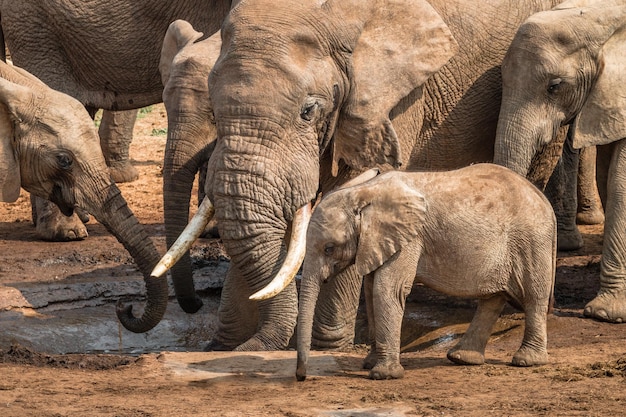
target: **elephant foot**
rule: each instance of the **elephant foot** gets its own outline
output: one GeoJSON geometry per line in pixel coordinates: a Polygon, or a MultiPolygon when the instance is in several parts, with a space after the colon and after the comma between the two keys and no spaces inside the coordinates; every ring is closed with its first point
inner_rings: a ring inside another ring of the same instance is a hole
{"type": "Polygon", "coordinates": [[[110,175],[113,181],[117,183],[122,183],[133,182],[139,178],[139,173],[137,169],[131,164],[129,160],[120,161],[110,164],[109,169],[110,175]]]}
{"type": "Polygon", "coordinates": [[[86,211],[85,210],[80,208],[76,208],[75,211],[76,214],[83,223],[88,223],[90,219],[90,214],[86,211]]]}
{"type": "Polygon", "coordinates": [[[573,230],[565,230],[559,229],[557,235],[557,245],[559,251],[572,251],[580,249],[583,245],[582,235],[576,226],[573,230]]]}
{"type": "Polygon", "coordinates": [[[451,361],[457,364],[464,365],[480,365],[484,364],[484,354],[480,352],[472,350],[466,350],[459,348],[453,348],[447,352],[447,358],[451,361]]]}
{"type": "Polygon", "coordinates": [[[604,213],[602,210],[596,207],[590,207],[588,208],[581,208],[576,217],[576,223],[583,225],[595,225],[604,223],[605,218],[604,213]]]}
{"type": "Polygon", "coordinates": [[[289,341],[287,340],[280,344],[275,342],[271,342],[263,341],[263,337],[257,334],[235,348],[234,347],[233,351],[266,351],[283,350],[287,348],[289,341]]]}
{"type": "Polygon", "coordinates": [[[548,362],[548,355],[547,351],[543,350],[538,350],[523,346],[516,352],[512,359],[512,365],[522,367],[526,367],[544,365],[548,362]]]}
{"type": "Polygon", "coordinates": [[[403,378],[404,374],[404,369],[400,363],[393,361],[395,362],[389,362],[377,363],[370,371],[368,377],[374,380],[397,379],[403,378]]]}
{"type": "Polygon", "coordinates": [[[585,306],[584,312],[584,316],[607,322],[618,323],[622,323],[626,321],[626,290],[612,291],[603,291],[601,290],[596,297],[585,306]]]}
{"type": "Polygon", "coordinates": [[[185,312],[189,314],[194,314],[203,306],[203,302],[200,297],[199,298],[197,295],[189,297],[177,297],[178,304],[182,309],[185,312]]]}
{"type": "Polygon", "coordinates": [[[36,222],[36,231],[41,239],[49,241],[67,241],[84,240],[88,235],[86,227],[80,218],[75,213],[70,217],[63,216],[59,213],[56,215],[39,217],[36,222]]]}

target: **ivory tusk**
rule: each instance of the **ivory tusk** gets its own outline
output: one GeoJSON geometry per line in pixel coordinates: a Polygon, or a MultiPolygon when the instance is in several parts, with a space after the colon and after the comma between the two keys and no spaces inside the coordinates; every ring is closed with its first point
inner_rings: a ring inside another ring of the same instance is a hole
{"type": "Polygon", "coordinates": [[[189,250],[191,246],[204,230],[206,226],[213,216],[215,211],[214,207],[209,198],[205,196],[198,209],[198,210],[179,237],[155,267],[151,273],[151,277],[158,278],[164,274],[189,250]]]}
{"type": "Polygon", "coordinates": [[[312,207],[310,203],[300,208],[297,212],[293,220],[291,240],[285,260],[281,268],[273,280],[265,287],[249,297],[252,300],[263,300],[271,298],[279,293],[290,284],[297,272],[304,259],[306,250],[306,235],[309,222],[311,217],[312,207]]]}

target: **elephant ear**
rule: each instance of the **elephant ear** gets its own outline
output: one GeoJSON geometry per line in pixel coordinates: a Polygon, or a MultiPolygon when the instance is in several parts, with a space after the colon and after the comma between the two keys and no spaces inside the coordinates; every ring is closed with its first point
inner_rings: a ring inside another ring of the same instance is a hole
{"type": "Polygon", "coordinates": [[[335,134],[334,151],[334,173],[340,158],[355,170],[386,163],[395,167],[402,165],[403,159],[397,136],[389,118],[389,113],[401,100],[415,89],[423,85],[429,77],[440,69],[457,52],[458,47],[449,29],[438,13],[425,0],[360,0],[344,1],[335,0],[333,6],[340,10],[338,14],[351,22],[357,14],[358,23],[362,30],[353,50],[352,59],[352,82],[350,94],[345,105],[335,134]]]}
{"type": "Polygon", "coordinates": [[[25,99],[24,94],[30,94],[30,91],[25,87],[20,86],[0,77],[0,201],[5,202],[15,202],[19,196],[21,183],[20,169],[15,152],[15,142],[14,121],[19,119],[16,109],[19,108],[21,102],[25,99]]]}
{"type": "Polygon", "coordinates": [[[364,275],[369,274],[381,266],[403,247],[420,236],[422,232],[427,208],[424,195],[393,176],[380,176],[374,185],[365,185],[354,188],[361,205],[360,214],[360,230],[355,262],[358,275],[364,275]]]}
{"type": "Polygon", "coordinates": [[[602,48],[600,59],[601,71],[587,99],[573,125],[573,144],[576,149],[590,146],[607,144],[626,137],[626,28],[621,28],[612,35],[602,48]]]}
{"type": "Polygon", "coordinates": [[[160,56],[159,69],[161,76],[163,86],[167,85],[169,78],[174,57],[187,45],[193,43],[202,37],[203,33],[195,30],[189,22],[179,19],[170,24],[164,38],[160,56]]]}

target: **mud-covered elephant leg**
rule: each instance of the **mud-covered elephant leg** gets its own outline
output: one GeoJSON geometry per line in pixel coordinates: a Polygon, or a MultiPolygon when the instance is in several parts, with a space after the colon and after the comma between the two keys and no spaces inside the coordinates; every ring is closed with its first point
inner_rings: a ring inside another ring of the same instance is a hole
{"type": "Polygon", "coordinates": [[[371,297],[365,301],[373,306],[372,311],[373,315],[376,319],[374,323],[375,333],[376,364],[371,369],[368,376],[372,379],[391,379],[402,378],[404,374],[404,369],[400,363],[400,356],[401,326],[407,297],[411,290],[415,275],[414,271],[419,257],[419,249],[400,252],[394,259],[389,261],[375,272],[372,286],[371,297]]]}
{"type": "Polygon", "coordinates": [[[131,182],[137,180],[139,176],[137,169],[130,163],[129,149],[132,141],[134,125],[137,117],[138,110],[119,111],[103,111],[101,123],[99,128],[100,144],[108,167],[112,178],[116,183],[131,182]]]}
{"type": "Polygon", "coordinates": [[[245,294],[249,294],[246,281],[241,278],[241,274],[237,273],[235,266],[231,265],[224,281],[224,285],[222,290],[218,312],[219,323],[218,336],[209,343],[204,349],[209,351],[222,350],[231,350],[242,342],[248,339],[255,333],[258,321],[259,314],[254,302],[250,301],[245,294]]]}
{"type": "Polygon", "coordinates": [[[237,270],[236,266],[231,265],[222,291],[218,313],[219,320],[218,337],[206,348],[214,350],[234,349],[240,351],[278,350],[286,346],[295,327],[297,316],[297,297],[295,283],[275,297],[259,302],[249,300],[248,298],[252,292],[246,280],[237,270]]]}
{"type": "Polygon", "coordinates": [[[368,336],[368,344],[370,345],[370,349],[366,357],[363,362],[363,369],[371,369],[375,366],[378,359],[376,349],[375,315],[373,305],[373,286],[374,274],[368,274],[364,277],[363,284],[363,289],[365,296],[365,305],[367,314],[368,336]]]}
{"type": "Polygon", "coordinates": [[[31,199],[32,219],[38,235],[41,239],[49,241],[62,241],[83,240],[88,236],[88,232],[84,223],[79,216],[77,211],[69,217],[64,215],[55,204],[51,202],[31,194],[31,199]]]}
{"type": "Polygon", "coordinates": [[[461,339],[447,354],[448,359],[456,363],[466,365],[480,365],[484,363],[484,351],[493,326],[497,320],[506,302],[506,298],[502,295],[497,295],[486,299],[479,300],[476,312],[469,327],[461,339]]]}
{"type": "Polygon", "coordinates": [[[557,218],[558,232],[558,249],[565,251],[575,250],[581,248],[583,244],[582,236],[576,224],[577,198],[577,176],[579,161],[579,151],[572,148],[569,140],[564,143],[562,156],[557,164],[551,177],[546,187],[545,193],[553,207],[557,218]]]}
{"type": "Polygon", "coordinates": [[[621,323],[626,321],[626,253],[624,249],[626,236],[625,232],[626,228],[626,140],[621,139],[616,145],[612,157],[607,180],[607,198],[605,214],[604,240],[601,264],[600,289],[596,297],[588,303],[584,310],[585,316],[611,322],[621,323]]]}
{"type": "Polygon", "coordinates": [[[578,176],[578,207],[576,220],[578,224],[588,224],[586,225],[600,224],[604,222],[604,213],[602,203],[600,197],[596,180],[596,162],[597,150],[595,146],[580,149],[578,176]]]}
{"type": "Polygon", "coordinates": [[[354,341],[356,319],[362,287],[362,279],[358,277],[354,269],[349,268],[341,273],[334,279],[321,286],[319,298],[315,311],[312,335],[312,346],[317,349],[340,349],[351,345],[354,341]]]}

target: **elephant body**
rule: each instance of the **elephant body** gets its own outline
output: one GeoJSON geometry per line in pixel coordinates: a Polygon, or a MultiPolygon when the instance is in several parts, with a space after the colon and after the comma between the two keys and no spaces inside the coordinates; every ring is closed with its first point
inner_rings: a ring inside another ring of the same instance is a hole
{"type": "MultiPolygon", "coordinates": [[[[64,0],[41,1],[31,0],[16,1],[2,0],[0,4],[0,16],[3,58],[5,43],[10,51],[13,62],[36,76],[52,88],[70,95],[85,105],[93,116],[98,108],[105,109],[99,132],[102,148],[113,179],[117,182],[131,181],[137,178],[137,171],[130,163],[128,156],[134,122],[139,108],[160,102],[163,88],[158,68],[161,42],[169,24],[176,19],[183,18],[193,22],[194,26],[209,35],[217,31],[230,7],[230,0],[114,1],[99,0],[87,2],[64,0]]],[[[47,208],[33,218],[38,232],[46,240],[65,240],[82,239],[87,235],[85,227],[77,217],[67,218],[58,215],[58,210],[47,208]]]]}
{"type": "Polygon", "coordinates": [[[83,105],[74,98],[50,88],[28,72],[15,66],[0,61],[0,201],[11,202],[16,200],[22,187],[32,194],[55,203],[64,215],[70,216],[77,207],[86,209],[116,237],[130,253],[146,280],[148,301],[142,316],[138,318],[134,317],[130,307],[119,306],[118,316],[126,328],[136,332],[144,332],[158,324],[166,309],[168,298],[167,279],[150,279],[150,272],[159,260],[159,255],[149,236],[128,207],[118,188],[111,179],[99,146],[99,141],[95,125],[83,105]]]}
{"type": "Polygon", "coordinates": [[[556,261],[556,220],[551,205],[543,194],[529,181],[507,169],[494,164],[477,164],[456,170],[439,172],[388,172],[360,184],[359,177],[349,184],[323,198],[314,211],[307,234],[307,250],[301,279],[298,325],[298,380],[305,378],[315,306],[322,284],[334,280],[339,272],[347,268],[354,268],[358,277],[365,276],[365,296],[370,332],[371,351],[364,363],[373,379],[400,378],[404,372],[399,360],[401,326],[406,298],[416,280],[438,291],[454,296],[478,298],[478,309],[467,331],[457,345],[448,352],[448,359],[461,364],[483,364],[484,350],[492,328],[507,300],[524,310],[526,317],[524,340],[513,358],[513,365],[524,366],[543,364],[547,362],[547,313],[552,302],[556,261]]]}
{"type": "Polygon", "coordinates": [[[596,298],[588,303],[584,311],[585,316],[620,323],[626,320],[626,236],[626,199],[623,190],[626,179],[626,157],[624,141],[626,137],[626,92],[624,85],[626,1],[606,1],[574,0],[562,3],[552,10],[533,15],[520,27],[503,62],[503,96],[495,147],[495,162],[525,175],[532,160],[542,148],[553,141],[557,130],[564,125],[570,125],[571,145],[575,148],[586,148],[599,145],[598,167],[608,167],[608,172],[598,169],[601,194],[605,196],[605,218],[603,251],[601,263],[600,289],[596,298]]]}
{"type": "MultiPolygon", "coordinates": [[[[164,164],[164,205],[173,207],[165,212],[169,245],[179,236],[188,218],[188,196],[193,176],[186,171],[197,169],[203,157],[210,153],[205,193],[213,202],[220,235],[232,262],[222,295],[215,347],[248,350],[282,349],[288,344],[296,322],[297,296],[294,284],[267,301],[249,301],[249,296],[267,285],[290,255],[285,248],[297,247],[288,235],[297,211],[322,194],[373,166],[447,170],[492,160],[501,93],[500,63],[518,26],[533,13],[553,7],[556,1],[460,1],[344,1],[308,2],[244,0],[233,7],[218,37],[196,43],[183,30],[179,54],[170,72],[197,70],[196,61],[188,59],[193,47],[206,41],[214,56],[200,67],[210,69],[208,89],[210,97],[201,106],[207,117],[190,113],[183,93],[175,97],[183,111],[169,121],[168,151],[164,164]],[[215,135],[201,124],[214,121],[215,135]]],[[[337,348],[353,343],[355,315],[361,288],[346,270],[347,278],[324,287],[332,296],[320,298],[313,333],[316,347],[337,348]]],[[[174,98],[178,86],[192,90],[190,102],[199,102],[196,81],[170,77],[164,95],[167,108],[169,94],[174,98]]],[[[194,293],[187,260],[172,271],[173,280],[194,293]]]]}

